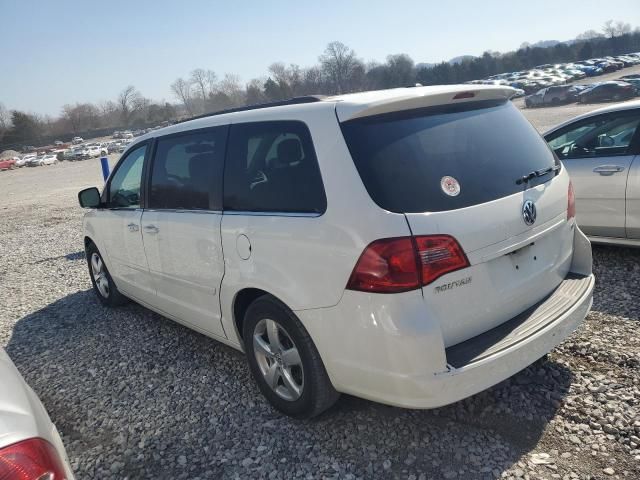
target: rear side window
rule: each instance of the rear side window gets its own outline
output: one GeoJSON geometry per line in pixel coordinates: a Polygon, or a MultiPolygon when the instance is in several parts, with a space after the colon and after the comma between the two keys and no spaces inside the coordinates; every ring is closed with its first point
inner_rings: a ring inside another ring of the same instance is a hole
{"type": "Polygon", "coordinates": [[[221,210],[223,160],[225,152],[224,148],[227,126],[204,131],[158,138],[152,169],[149,202],[149,208],[154,209],[204,210],[221,210]]]}
{"type": "Polygon", "coordinates": [[[275,121],[231,125],[230,136],[224,178],[224,210],[268,212],[288,212],[323,213],[326,209],[326,199],[314,149],[309,131],[305,124],[295,121],[275,121]]]}
{"type": "MultiPolygon", "coordinates": [[[[371,197],[380,207],[393,212],[433,212],[457,209],[487,202],[513,194],[523,189],[522,185],[517,185],[516,180],[533,171],[552,167],[556,162],[552,152],[537,132],[510,101],[492,101],[452,105],[399,112],[349,121],[341,124],[342,131],[360,176],[371,197]],[[450,188],[457,183],[460,188],[450,188]]],[[[533,180],[529,185],[535,185],[549,181],[553,173],[533,180]]]]}

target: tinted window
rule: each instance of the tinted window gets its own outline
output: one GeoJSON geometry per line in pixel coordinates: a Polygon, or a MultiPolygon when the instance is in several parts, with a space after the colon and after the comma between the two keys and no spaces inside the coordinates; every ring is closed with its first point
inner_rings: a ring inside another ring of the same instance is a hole
{"type": "Polygon", "coordinates": [[[227,126],[189,134],[167,137],[162,137],[158,139],[152,168],[149,207],[153,209],[182,209],[187,210],[210,209],[217,210],[221,209],[222,176],[225,141],[227,126]]]}
{"type": "Polygon", "coordinates": [[[597,157],[601,156],[624,155],[628,154],[629,146],[640,121],[640,112],[630,111],[604,115],[581,121],[560,130],[546,137],[548,142],[551,147],[561,159],[597,157]]]}
{"type": "Polygon", "coordinates": [[[147,146],[143,145],[129,152],[126,157],[121,161],[111,179],[109,189],[109,206],[113,208],[140,208],[140,190],[145,154],[147,146]]]}
{"type": "MultiPolygon", "coordinates": [[[[517,179],[533,171],[553,166],[555,162],[553,154],[538,133],[511,102],[475,102],[451,106],[435,107],[364,118],[343,123],[342,131],[363,182],[373,200],[384,209],[395,212],[419,212],[452,210],[490,201],[521,191],[523,186],[515,184],[517,179]],[[459,194],[452,196],[445,193],[444,185],[451,182],[444,177],[453,177],[459,184],[459,194]]],[[[535,180],[530,184],[534,185],[551,180],[550,174],[535,180]]]]}
{"type": "Polygon", "coordinates": [[[224,209],[240,211],[301,212],[322,213],[326,208],[326,198],[311,138],[307,128],[302,122],[284,121],[275,121],[232,125],[225,171],[224,209]]]}

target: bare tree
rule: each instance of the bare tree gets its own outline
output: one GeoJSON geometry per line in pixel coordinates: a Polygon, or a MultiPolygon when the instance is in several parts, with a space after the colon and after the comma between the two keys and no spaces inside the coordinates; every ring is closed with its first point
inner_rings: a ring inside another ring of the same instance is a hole
{"type": "Polygon", "coordinates": [[[354,87],[353,82],[354,73],[360,68],[364,69],[362,62],[358,59],[354,51],[339,41],[335,41],[328,44],[323,55],[319,57],[322,67],[323,72],[330,80],[337,94],[338,93],[343,93],[354,87]]]}
{"type": "Polygon", "coordinates": [[[3,103],[0,102],[0,141],[11,127],[11,114],[6,108],[3,103]]]}
{"type": "Polygon", "coordinates": [[[240,82],[240,77],[237,75],[227,73],[219,84],[218,87],[218,92],[226,96],[229,100],[232,106],[239,106],[243,104],[245,100],[245,95],[240,82]]]}
{"type": "Polygon", "coordinates": [[[615,37],[616,33],[616,27],[612,19],[606,21],[603,25],[602,29],[606,37],[612,38],[615,37]]]}
{"type": "Polygon", "coordinates": [[[0,128],[1,130],[5,130],[9,128],[11,124],[11,115],[3,103],[0,102],[0,128]]]}
{"type": "Polygon", "coordinates": [[[119,108],[116,102],[110,100],[99,103],[101,104],[98,107],[100,111],[100,114],[103,120],[103,124],[106,126],[114,127],[119,125],[120,118],[119,112],[119,108]]]}
{"type": "Polygon", "coordinates": [[[631,24],[622,21],[618,21],[615,25],[615,32],[617,36],[620,36],[631,33],[632,29],[631,24]]]}
{"type": "Polygon", "coordinates": [[[75,105],[65,104],[62,109],[62,117],[71,129],[74,134],[99,127],[100,121],[100,113],[98,109],[95,105],[88,103],[76,103],[75,105]]]}
{"type": "Polygon", "coordinates": [[[177,78],[171,85],[171,89],[174,94],[183,104],[186,110],[189,115],[193,115],[192,95],[191,90],[191,85],[186,81],[182,78],[177,78]]]}
{"type": "Polygon", "coordinates": [[[192,71],[190,77],[191,84],[192,84],[196,91],[197,96],[201,99],[201,104],[200,106],[202,111],[206,110],[207,101],[214,92],[216,87],[216,76],[215,72],[198,68],[192,71]]]}
{"type": "Polygon", "coordinates": [[[118,103],[122,120],[125,126],[129,126],[134,114],[142,107],[140,103],[142,98],[141,94],[137,91],[133,85],[129,85],[119,94],[118,103]]]}
{"type": "Polygon", "coordinates": [[[595,31],[597,30],[590,29],[576,36],[577,41],[578,40],[588,40],[596,38],[600,38],[604,36],[602,33],[595,31]]]}

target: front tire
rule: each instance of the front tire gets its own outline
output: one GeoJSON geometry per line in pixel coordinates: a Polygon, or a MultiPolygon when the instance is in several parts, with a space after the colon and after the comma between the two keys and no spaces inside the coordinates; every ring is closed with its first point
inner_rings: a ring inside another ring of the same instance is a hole
{"type": "Polygon", "coordinates": [[[120,293],[115,284],[98,249],[93,243],[89,243],[86,248],[86,254],[89,272],[94,292],[102,304],[109,307],[114,307],[127,303],[127,298],[120,293]]]}
{"type": "Polygon", "coordinates": [[[254,301],[246,311],[243,326],[243,334],[246,355],[251,372],[261,391],[274,408],[287,415],[297,418],[310,418],[318,415],[333,405],[339,397],[339,393],[333,388],[317,349],[305,328],[292,311],[272,296],[266,295],[254,301]]]}

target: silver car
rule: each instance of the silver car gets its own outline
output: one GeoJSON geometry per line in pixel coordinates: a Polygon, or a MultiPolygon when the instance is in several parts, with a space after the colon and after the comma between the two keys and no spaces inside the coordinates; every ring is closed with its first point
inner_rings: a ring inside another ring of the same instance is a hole
{"type": "Polygon", "coordinates": [[[0,479],[34,479],[70,480],[74,479],[60,435],[34,391],[28,386],[4,350],[0,347],[0,420],[0,479]]]}
{"type": "Polygon", "coordinates": [[[599,109],[573,119],[553,128],[543,136],[566,167],[570,175],[575,189],[576,205],[576,218],[579,225],[592,242],[633,246],[640,246],[640,127],[640,101],[631,101],[599,109]]]}

